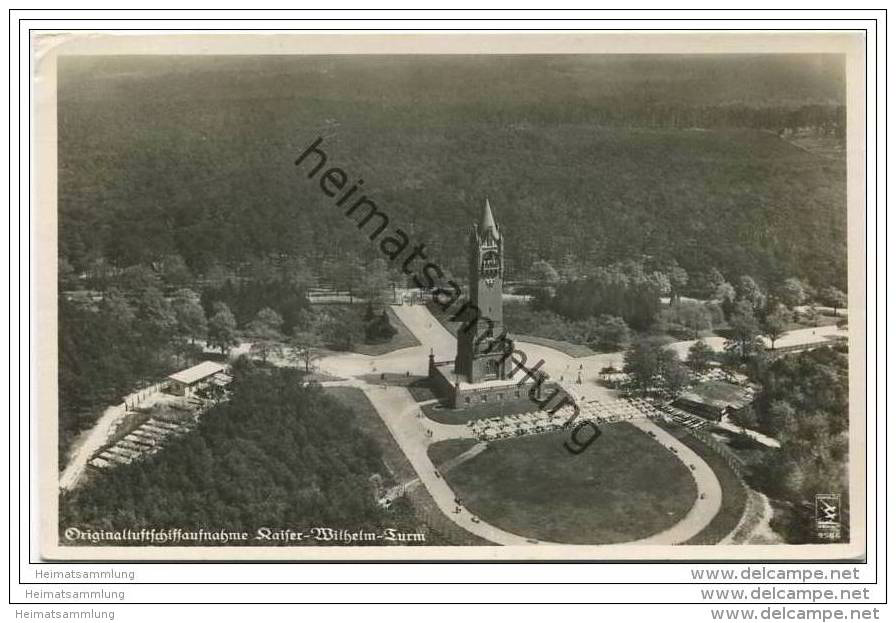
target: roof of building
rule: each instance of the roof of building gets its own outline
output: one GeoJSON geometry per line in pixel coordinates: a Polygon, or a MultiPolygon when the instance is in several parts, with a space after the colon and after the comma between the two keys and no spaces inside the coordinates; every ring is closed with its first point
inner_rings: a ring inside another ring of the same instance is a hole
{"type": "Polygon", "coordinates": [[[754,397],[754,392],[752,388],[737,385],[721,381],[710,380],[697,384],[689,391],[684,392],[678,397],[680,399],[721,409],[728,407],[739,409],[751,403],[754,397]]]}
{"type": "Polygon", "coordinates": [[[168,378],[188,385],[196,382],[223,371],[226,369],[226,365],[222,363],[211,361],[205,361],[187,369],[171,374],[168,378]]]}
{"type": "Polygon", "coordinates": [[[488,229],[492,229],[493,235],[496,241],[499,237],[498,229],[493,216],[488,199],[486,197],[486,200],[481,223],[481,232],[484,236],[488,229]]]}

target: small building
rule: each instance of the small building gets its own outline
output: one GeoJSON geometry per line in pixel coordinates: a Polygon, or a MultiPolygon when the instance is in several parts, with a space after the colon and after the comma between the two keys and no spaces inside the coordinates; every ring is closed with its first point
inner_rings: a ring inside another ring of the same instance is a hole
{"type": "Polygon", "coordinates": [[[205,361],[196,365],[168,376],[169,390],[173,394],[181,396],[191,396],[199,389],[211,383],[218,384],[225,380],[229,381],[230,377],[226,373],[227,368],[226,364],[212,361],[205,361]]]}
{"type": "Polygon", "coordinates": [[[755,396],[755,391],[752,387],[739,385],[723,381],[709,380],[698,384],[682,394],[672,402],[673,406],[708,420],[717,421],[751,404],[755,396]]]}

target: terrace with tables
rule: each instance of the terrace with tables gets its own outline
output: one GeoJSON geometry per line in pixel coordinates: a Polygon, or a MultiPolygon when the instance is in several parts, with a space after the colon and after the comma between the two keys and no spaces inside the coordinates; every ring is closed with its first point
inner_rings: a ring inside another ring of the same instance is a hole
{"type": "Polygon", "coordinates": [[[169,438],[189,432],[191,427],[182,423],[175,423],[152,417],[114,443],[104,448],[87,463],[91,466],[98,469],[105,469],[116,465],[132,463],[136,459],[153,454],[160,450],[169,438]]]}
{"type": "Polygon", "coordinates": [[[651,402],[638,398],[607,401],[594,400],[580,403],[578,415],[573,419],[575,412],[571,406],[565,406],[553,412],[538,410],[520,414],[471,421],[467,423],[475,437],[483,441],[492,441],[557,431],[582,421],[589,421],[597,423],[611,423],[641,419],[652,419],[663,417],[663,412],[658,409],[651,402]]]}

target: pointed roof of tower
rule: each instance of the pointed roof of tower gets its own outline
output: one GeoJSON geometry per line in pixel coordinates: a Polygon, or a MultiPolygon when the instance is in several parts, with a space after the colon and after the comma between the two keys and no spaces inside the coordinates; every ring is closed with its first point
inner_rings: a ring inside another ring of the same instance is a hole
{"type": "Polygon", "coordinates": [[[493,216],[488,199],[486,197],[486,200],[481,223],[481,228],[483,235],[488,229],[492,229],[493,236],[497,240],[499,237],[498,229],[493,216]]]}

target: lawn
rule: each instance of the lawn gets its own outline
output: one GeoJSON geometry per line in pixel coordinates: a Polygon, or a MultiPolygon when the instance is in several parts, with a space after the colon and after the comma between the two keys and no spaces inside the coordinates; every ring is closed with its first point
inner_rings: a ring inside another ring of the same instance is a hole
{"type": "MultiPolygon", "coordinates": [[[[619,543],[646,537],[671,527],[685,515],[695,502],[697,493],[696,484],[686,466],[647,435],[631,425],[622,423],[602,427],[602,437],[579,455],[570,454],[563,446],[567,432],[531,436],[492,443],[487,450],[443,475],[468,508],[485,521],[516,534],[541,540],[581,544],[619,543]]],[[[429,450],[441,457],[440,443],[429,450]]]]}
{"type": "Polygon", "coordinates": [[[474,439],[462,438],[464,439],[452,439],[439,442],[428,447],[428,454],[434,465],[438,468],[448,461],[460,455],[474,446],[479,442],[474,439]]]}
{"type": "MultiPolygon", "coordinates": [[[[480,403],[468,408],[460,409],[449,408],[439,403],[425,405],[421,408],[424,414],[433,421],[444,424],[466,424],[467,422],[494,417],[526,413],[538,410],[538,404],[527,397],[508,401],[480,403]]],[[[553,393],[551,388],[547,388],[544,395],[549,396],[553,393]]]]}
{"type": "Polygon", "coordinates": [[[391,324],[397,331],[395,335],[387,341],[380,343],[364,343],[363,341],[356,344],[353,350],[361,354],[373,356],[378,356],[398,350],[420,345],[420,343],[394,312],[391,307],[387,307],[386,310],[391,324]]]}
{"type": "Polygon", "coordinates": [[[369,374],[360,376],[361,379],[369,383],[374,384],[403,387],[407,388],[414,398],[416,402],[422,402],[434,399],[437,397],[431,388],[428,378],[423,376],[412,375],[393,373],[383,373],[379,374],[369,374]]]}
{"type": "Polygon", "coordinates": [[[722,506],[719,512],[703,530],[685,543],[692,545],[701,545],[716,544],[736,528],[745,510],[747,497],[747,491],[738,477],[719,454],[685,431],[682,427],[669,424],[658,420],[657,423],[685,445],[701,456],[714,472],[719,480],[722,490],[722,506]]]}

